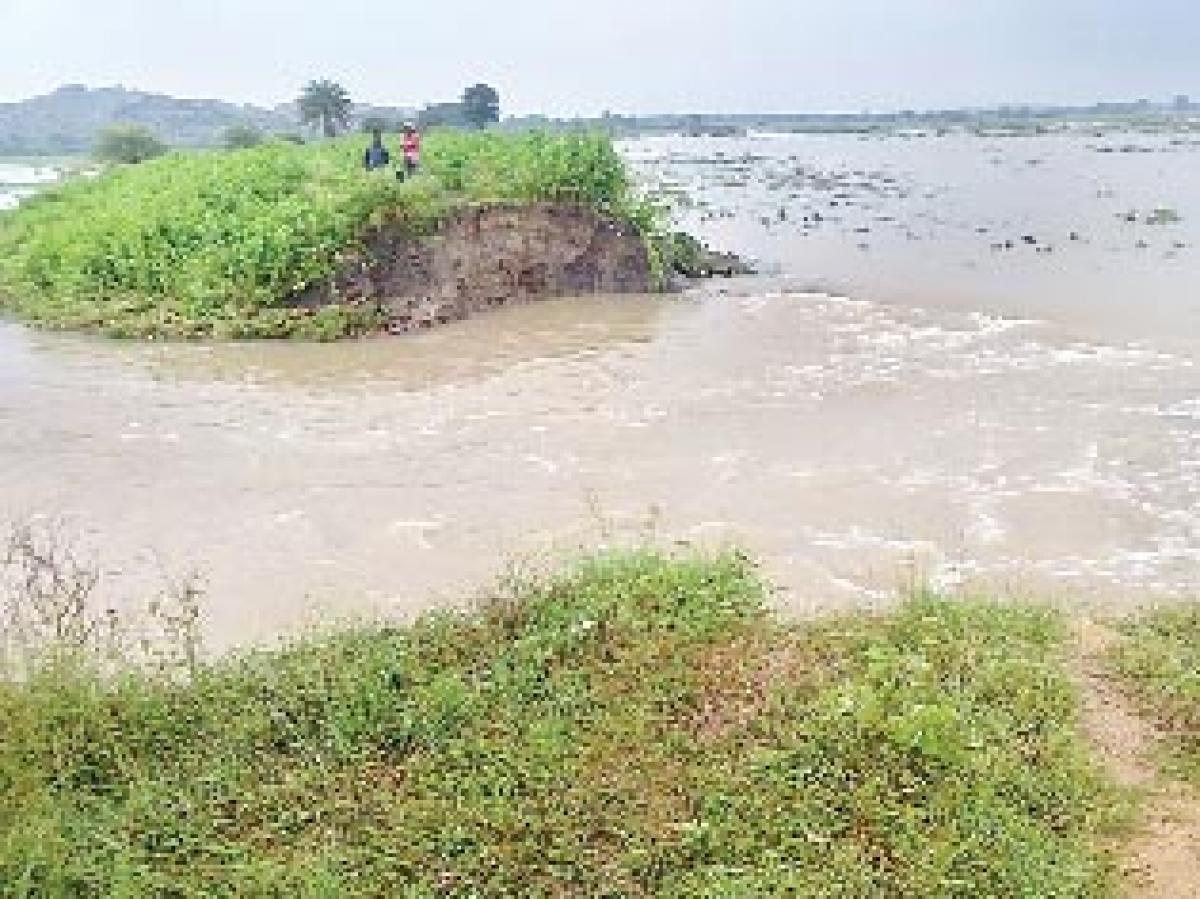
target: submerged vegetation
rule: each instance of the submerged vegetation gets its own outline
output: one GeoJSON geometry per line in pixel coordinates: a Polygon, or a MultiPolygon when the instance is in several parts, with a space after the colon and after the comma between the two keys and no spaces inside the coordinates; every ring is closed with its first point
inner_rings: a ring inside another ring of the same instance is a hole
{"type": "Polygon", "coordinates": [[[176,153],[133,167],[117,167],[94,179],[80,179],[48,191],[0,217],[0,309],[43,326],[96,330],[115,336],[182,337],[334,337],[368,331],[378,325],[378,312],[369,306],[334,306],[317,310],[294,308],[291,297],[332,274],[359,250],[368,231],[392,222],[417,233],[428,231],[458,204],[495,201],[580,203],[633,225],[650,241],[658,225],[655,209],[636,194],[621,158],[605,136],[440,132],[426,137],[421,175],[401,183],[386,173],[362,172],[360,137],[301,146],[279,141],[235,152],[176,153]]]}
{"type": "Polygon", "coordinates": [[[1127,640],[1113,653],[1114,667],[1130,686],[1147,711],[1155,718],[1166,737],[1169,767],[1196,787],[1200,787],[1200,606],[1167,607],[1126,625],[1127,640]]]}
{"type": "Polygon", "coordinates": [[[888,615],[784,625],[764,611],[764,584],[741,554],[677,558],[642,552],[591,559],[558,578],[518,583],[469,614],[434,615],[405,628],[377,626],[193,668],[185,679],[136,674],[106,680],[57,658],[19,683],[0,684],[0,881],[7,896],[468,896],[487,895],[756,896],[1095,896],[1106,892],[1108,863],[1099,845],[1114,806],[1076,735],[1076,698],[1057,661],[1063,631],[1057,616],[1043,610],[917,599],[888,615]]]}

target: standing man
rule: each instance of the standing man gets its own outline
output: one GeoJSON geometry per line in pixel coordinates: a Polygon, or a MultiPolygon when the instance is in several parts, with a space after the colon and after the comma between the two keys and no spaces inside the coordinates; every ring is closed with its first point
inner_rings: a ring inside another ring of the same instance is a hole
{"type": "Polygon", "coordinates": [[[373,133],[372,142],[365,152],[364,157],[364,166],[368,171],[372,171],[387,167],[390,162],[390,153],[383,144],[381,131],[375,129],[373,133]]]}

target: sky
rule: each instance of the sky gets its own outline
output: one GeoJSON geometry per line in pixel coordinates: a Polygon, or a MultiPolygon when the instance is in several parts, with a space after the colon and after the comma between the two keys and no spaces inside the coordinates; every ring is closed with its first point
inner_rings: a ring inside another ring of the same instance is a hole
{"type": "Polygon", "coordinates": [[[1200,95],[1199,0],[639,0],[578,3],[570,0],[250,0],[0,0],[0,102],[48,92],[63,83],[125,87],[270,105],[293,99],[307,80],[326,76],[344,84],[356,100],[400,106],[455,98],[465,86],[482,80],[498,88],[506,114],[592,115],[601,112],[696,112],[875,111],[980,106],[1011,102],[1061,103],[1200,95]]]}

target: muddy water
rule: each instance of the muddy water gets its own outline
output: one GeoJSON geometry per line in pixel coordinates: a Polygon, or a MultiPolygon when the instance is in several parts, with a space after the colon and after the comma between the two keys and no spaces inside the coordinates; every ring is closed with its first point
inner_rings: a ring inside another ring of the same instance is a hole
{"type": "Polygon", "coordinates": [[[646,140],[628,148],[649,182],[669,186],[693,198],[680,218],[721,244],[758,257],[809,289],[911,306],[1044,319],[1108,341],[1178,338],[1181,350],[1194,353],[1200,338],[1200,134],[1072,136],[993,138],[953,135],[942,138],[762,137],[724,141],[646,140]]]}
{"type": "Polygon", "coordinates": [[[1200,592],[1200,388],[1196,234],[1200,213],[1200,154],[1160,137],[1151,152],[1102,153],[1081,138],[1044,140],[859,141],[852,138],[642,142],[628,149],[647,176],[684,186],[699,203],[685,212],[697,228],[759,256],[771,275],[715,284],[675,298],[578,298],[514,308],[418,337],[329,346],[279,345],[170,346],[108,343],[0,328],[0,515],[39,511],[65,515],[103,557],[114,602],[144,591],[158,569],[200,568],[208,574],[209,635],[215,647],[257,640],[330,615],[411,611],[457,601],[516,558],[650,533],[662,540],[741,543],[759,555],[782,590],[779,603],[797,611],[881,600],[914,577],[945,586],[1043,595],[1075,604],[1119,604],[1200,592]],[[1183,221],[1148,224],[1143,217],[1169,203],[1183,221]]]}
{"type": "Polygon", "coordinates": [[[21,200],[34,194],[39,188],[57,181],[61,175],[61,170],[66,164],[65,160],[20,159],[0,157],[0,211],[15,207],[21,200]]]}

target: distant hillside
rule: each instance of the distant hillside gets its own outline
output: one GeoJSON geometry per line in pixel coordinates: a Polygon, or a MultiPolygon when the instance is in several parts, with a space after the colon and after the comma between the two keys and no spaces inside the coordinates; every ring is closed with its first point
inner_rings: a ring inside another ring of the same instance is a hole
{"type": "Polygon", "coordinates": [[[16,103],[0,104],[0,155],[51,153],[81,153],[91,150],[100,129],[117,122],[145,125],[170,144],[181,146],[200,146],[218,143],[224,130],[234,124],[251,124],[268,131],[295,129],[295,120],[273,111],[212,100],[182,100],[163,95],[117,88],[89,89],[80,85],[67,85],[47,95],[16,103]]]}
{"type": "MultiPolygon", "coordinates": [[[[268,133],[294,133],[301,130],[294,104],[286,104],[270,109],[215,100],[182,99],[118,87],[90,89],[82,85],[66,85],[50,94],[15,103],[0,104],[0,155],[73,154],[90,152],[99,131],[117,122],[147,126],[170,145],[185,147],[209,146],[219,144],[226,129],[235,123],[252,125],[268,133]]],[[[412,113],[405,110],[365,106],[355,110],[356,120],[372,115],[399,122],[412,113]]]]}

